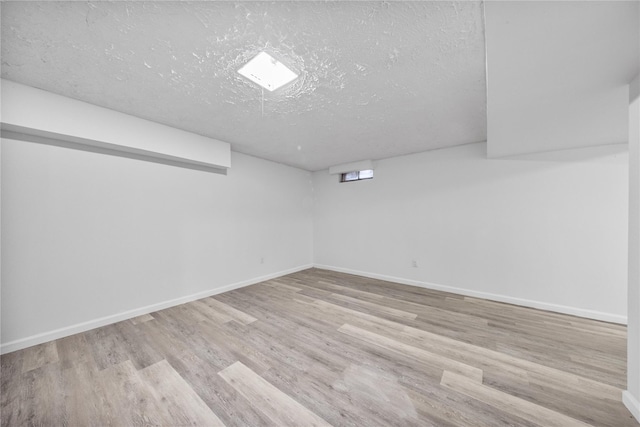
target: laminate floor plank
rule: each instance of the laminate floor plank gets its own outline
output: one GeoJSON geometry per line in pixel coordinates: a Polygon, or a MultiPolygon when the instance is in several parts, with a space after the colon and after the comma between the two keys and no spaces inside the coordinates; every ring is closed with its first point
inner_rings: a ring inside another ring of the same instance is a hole
{"type": "Polygon", "coordinates": [[[201,300],[206,304],[215,309],[225,314],[238,322],[246,325],[252,323],[258,319],[252,316],[218,300],[212,297],[201,300]]]}
{"type": "Polygon", "coordinates": [[[165,358],[160,354],[149,341],[147,336],[129,322],[120,322],[114,325],[117,332],[117,338],[121,345],[126,351],[130,360],[131,360],[137,369],[142,369],[148,366],[157,363],[165,358]]]}
{"type": "Polygon", "coordinates": [[[169,425],[174,422],[165,409],[165,404],[155,397],[153,389],[146,386],[135,367],[131,361],[126,361],[112,366],[99,372],[98,376],[102,391],[99,396],[101,398],[99,407],[103,417],[107,418],[109,424],[115,425],[119,423],[130,426],[169,425]]]}
{"type": "MultiPolygon", "coordinates": [[[[210,314],[212,310],[207,307],[208,313],[206,314],[202,312],[202,307],[204,304],[198,300],[193,302],[193,304],[183,304],[163,310],[160,314],[165,315],[169,317],[188,321],[192,326],[210,318],[210,314]]],[[[218,320],[219,323],[223,323],[231,319],[227,316],[220,314],[218,320]]]]}
{"type": "MultiPolygon", "coordinates": [[[[570,359],[562,354],[585,354],[589,356],[600,357],[602,348],[615,348],[620,352],[615,357],[624,359],[624,350],[625,346],[620,343],[615,343],[611,346],[604,341],[598,341],[596,345],[590,345],[584,346],[568,344],[559,340],[551,340],[539,336],[528,338],[526,334],[514,334],[509,331],[491,331],[486,328],[480,330],[472,325],[465,329],[463,324],[453,324],[442,330],[442,324],[436,324],[429,322],[415,323],[411,325],[424,329],[428,329],[461,341],[464,341],[496,350],[497,342],[520,350],[521,357],[529,358],[530,360],[565,369],[570,359]],[[526,343],[527,347],[535,346],[539,347],[533,353],[519,347],[522,342],[526,343]],[[560,352],[558,347],[566,349],[560,352]]],[[[579,364],[573,364],[570,368],[579,373],[579,364]]],[[[593,339],[585,337],[585,342],[593,339]]],[[[558,333],[558,337],[563,337],[562,333],[558,333]]],[[[589,372],[581,372],[586,376],[589,372]]]]}
{"type": "Polygon", "coordinates": [[[465,376],[477,382],[482,382],[482,370],[473,366],[462,363],[443,356],[438,355],[403,343],[365,330],[345,323],[338,331],[347,335],[390,350],[416,358],[420,363],[430,363],[442,368],[465,376]]]}
{"type": "MultiPolygon", "coordinates": [[[[481,338],[488,333],[488,320],[475,316],[455,312],[451,312],[427,305],[416,304],[416,303],[397,300],[392,298],[384,297],[380,300],[372,300],[367,297],[362,297],[367,302],[381,305],[385,305],[391,308],[403,311],[409,311],[417,314],[417,318],[410,316],[399,316],[408,319],[415,319],[416,322],[410,324],[417,325],[431,330],[438,329],[443,333],[456,334],[458,339],[462,333],[475,339],[481,338]]],[[[332,299],[323,299],[329,303],[332,299]]],[[[387,318],[393,320],[393,316],[387,316],[387,318]]],[[[332,302],[337,302],[334,298],[332,302]]]]}
{"type": "Polygon", "coordinates": [[[17,407],[21,392],[22,367],[24,359],[22,351],[5,354],[0,357],[0,409],[0,425],[12,425],[12,421],[18,414],[14,411],[17,407]],[[11,408],[6,410],[3,408],[11,408]],[[7,418],[11,415],[11,419],[7,418]]]}
{"type": "Polygon", "coordinates": [[[374,303],[343,295],[337,294],[330,294],[329,297],[334,300],[338,300],[364,309],[371,312],[384,314],[389,316],[412,320],[417,318],[417,314],[401,310],[383,305],[379,303],[374,303]]]}
{"type": "Polygon", "coordinates": [[[460,342],[435,334],[425,333],[417,329],[395,324],[374,323],[367,319],[353,319],[353,323],[357,325],[364,330],[373,332],[382,336],[396,340],[407,345],[426,350],[455,361],[479,368],[483,371],[495,372],[497,371],[509,376],[512,381],[528,384],[529,380],[528,375],[529,371],[518,366],[514,366],[495,357],[490,350],[476,347],[470,344],[460,342]]]}
{"type": "Polygon", "coordinates": [[[59,364],[55,363],[42,365],[38,368],[29,370],[23,374],[22,381],[24,384],[23,392],[19,398],[19,415],[17,419],[17,425],[35,425],[39,426],[58,425],[69,425],[68,418],[63,397],[64,395],[64,386],[62,374],[59,364]]]}
{"type": "Polygon", "coordinates": [[[257,325],[249,332],[244,337],[253,344],[269,350],[264,353],[269,359],[272,366],[280,366],[284,368],[283,361],[289,369],[303,373],[307,372],[316,365],[325,367],[329,370],[342,370],[352,359],[348,352],[350,349],[345,347],[339,348],[337,342],[328,337],[319,340],[312,330],[299,331],[284,338],[277,337],[283,326],[293,322],[282,319],[277,325],[263,324],[257,325]],[[342,350],[342,355],[337,353],[342,350]]]}
{"type": "Polygon", "coordinates": [[[569,356],[570,361],[584,365],[591,369],[599,369],[606,368],[613,376],[618,377],[626,375],[626,364],[623,359],[613,357],[604,353],[598,354],[590,354],[586,355],[582,354],[574,354],[569,356]]]}
{"type": "Polygon", "coordinates": [[[105,369],[109,367],[123,362],[130,359],[126,349],[118,339],[118,332],[114,325],[109,325],[104,327],[92,330],[84,333],[85,338],[90,348],[93,359],[100,370],[105,369]]]}
{"type": "Polygon", "coordinates": [[[103,388],[99,377],[99,373],[94,364],[87,364],[83,362],[79,362],[70,367],[62,370],[65,386],[64,404],[69,418],[69,426],[106,426],[112,424],[119,419],[119,411],[110,410],[109,403],[105,404],[105,400],[109,397],[103,388]]]}
{"type": "Polygon", "coordinates": [[[434,306],[417,302],[405,301],[386,296],[342,286],[319,280],[314,285],[326,290],[348,297],[354,298],[364,302],[368,302],[411,313],[416,313],[418,317],[450,323],[455,322],[461,322],[467,327],[472,325],[485,326],[489,323],[484,318],[443,310],[434,306]]]}
{"type": "Polygon", "coordinates": [[[291,293],[295,293],[299,292],[303,289],[302,287],[294,286],[285,283],[274,279],[275,280],[271,280],[261,283],[262,287],[263,286],[274,288],[282,291],[286,291],[291,293]]]}
{"type": "Polygon", "coordinates": [[[542,355],[529,348],[525,348],[520,345],[497,343],[496,352],[511,356],[516,360],[527,361],[540,366],[547,366],[556,370],[594,381],[595,382],[608,385],[614,388],[621,389],[626,382],[626,378],[617,377],[604,374],[596,370],[586,368],[576,363],[572,363],[565,352],[551,361],[548,354],[542,355]]]}
{"type": "MultiPolygon", "coordinates": [[[[600,322],[596,324],[592,323],[585,323],[576,321],[572,319],[567,326],[572,328],[578,331],[584,331],[589,333],[594,334],[609,336],[619,336],[626,340],[626,330],[624,326],[604,322],[600,322]]],[[[548,324],[554,324],[549,321],[543,321],[543,323],[548,324]]],[[[556,322],[557,325],[559,322],[556,322]]]]}
{"type": "Polygon", "coordinates": [[[218,375],[219,369],[191,352],[186,351],[170,358],[169,361],[174,368],[184,379],[207,405],[221,420],[226,426],[255,427],[271,426],[271,420],[255,409],[250,403],[222,378],[218,375]]]}
{"type": "Polygon", "coordinates": [[[67,369],[72,367],[79,363],[92,364],[90,365],[95,366],[95,362],[91,348],[84,334],[77,334],[59,339],[55,341],[59,360],[62,369],[67,369]]]}
{"type": "Polygon", "coordinates": [[[402,384],[408,392],[419,414],[430,414],[424,418],[428,420],[434,417],[436,421],[432,425],[439,427],[442,423],[439,419],[453,421],[453,425],[475,427],[482,426],[487,427],[506,426],[531,427],[541,427],[531,421],[490,405],[482,401],[442,386],[438,383],[438,388],[433,385],[415,381],[411,382],[404,380],[402,384]]]}
{"type": "Polygon", "coordinates": [[[487,364],[491,360],[498,361],[502,367],[508,369],[512,367],[518,368],[518,372],[526,371],[528,376],[534,376],[545,379],[550,382],[560,382],[565,388],[572,387],[576,391],[592,393],[602,398],[620,399],[621,390],[606,383],[602,383],[567,372],[502,353],[471,344],[455,340],[405,325],[352,310],[322,301],[316,301],[315,305],[322,308],[326,315],[336,317],[359,326],[387,329],[392,336],[404,338],[415,343],[419,346],[421,342],[426,343],[425,348],[435,352],[441,351],[453,358],[452,352],[446,353],[446,349],[453,349],[465,353],[470,357],[482,357],[487,364]]]}
{"type": "Polygon", "coordinates": [[[154,319],[152,315],[150,314],[146,314],[130,319],[131,322],[135,325],[152,320],[154,319]]]}
{"type": "MultiPolygon", "coordinates": [[[[180,352],[188,350],[191,351],[203,359],[221,369],[237,360],[226,346],[224,342],[212,340],[207,336],[206,331],[207,325],[195,325],[191,324],[189,328],[191,334],[182,336],[185,345],[180,346],[177,350],[180,352]]],[[[169,332],[177,339],[180,337],[180,332],[182,329],[179,325],[178,319],[166,318],[162,312],[157,317],[158,322],[163,324],[169,332]]],[[[170,353],[175,355],[175,352],[170,353]]]]}
{"type": "Polygon", "coordinates": [[[237,304],[246,304],[247,310],[251,310],[252,314],[266,323],[273,323],[287,317],[295,317],[306,326],[320,330],[340,326],[336,319],[324,317],[312,316],[308,316],[308,307],[305,301],[318,301],[314,298],[312,298],[296,293],[289,296],[283,296],[277,293],[269,294],[268,290],[257,288],[249,293],[245,294],[243,300],[237,304]]]}
{"type": "Polygon", "coordinates": [[[471,307],[480,307],[489,312],[502,313],[506,315],[519,315],[513,319],[520,321],[525,320],[531,320],[542,321],[551,324],[561,324],[572,323],[580,325],[597,325],[602,328],[609,328],[617,330],[625,330],[626,328],[622,325],[605,322],[542,310],[530,309],[526,307],[488,300],[465,296],[462,300],[471,307]]]}
{"type": "Polygon", "coordinates": [[[282,369],[277,364],[274,368],[264,373],[262,377],[287,395],[294,396],[301,404],[315,413],[330,424],[336,426],[355,426],[366,425],[372,427],[384,427],[390,424],[375,417],[368,417],[362,414],[361,407],[351,395],[329,385],[316,381],[316,376],[312,377],[300,372],[288,369],[282,369]]]}
{"type": "MultiPolygon", "coordinates": [[[[626,343],[626,338],[617,335],[613,336],[602,336],[593,344],[590,339],[596,334],[562,326],[556,326],[554,329],[555,333],[554,338],[561,339],[564,345],[583,348],[596,351],[600,350],[603,344],[608,348],[618,348],[622,346],[626,343]]],[[[488,324],[493,328],[499,328],[511,335],[517,337],[522,341],[532,341],[537,344],[542,345],[546,344],[551,345],[552,340],[547,338],[549,326],[540,324],[532,325],[524,325],[517,322],[515,324],[509,325],[492,323],[488,324]]]]}
{"type": "Polygon", "coordinates": [[[25,355],[22,369],[23,373],[39,368],[47,364],[57,362],[59,359],[55,341],[42,344],[38,345],[29,348],[25,350],[25,355]]]}
{"type": "Polygon", "coordinates": [[[494,419],[491,424],[483,424],[475,417],[467,417],[465,412],[456,410],[452,405],[442,405],[434,401],[430,396],[426,396],[408,388],[407,392],[412,402],[420,420],[422,420],[424,426],[433,427],[494,427],[496,424],[494,419]]]}
{"type": "Polygon", "coordinates": [[[380,301],[386,298],[382,295],[360,290],[331,283],[319,280],[314,285],[322,289],[336,293],[339,293],[348,296],[364,298],[366,300],[375,300],[380,301]]]}
{"type": "Polygon", "coordinates": [[[150,425],[222,425],[240,427],[329,425],[381,427],[386,426],[502,426],[581,425],[627,427],[639,426],[621,402],[621,392],[626,386],[626,327],[618,325],[330,271],[309,269],[96,329],[0,356],[1,425],[109,426],[150,425]]]}
{"type": "Polygon", "coordinates": [[[213,304],[206,302],[203,300],[198,300],[193,302],[189,305],[205,317],[199,321],[207,320],[211,321],[215,323],[220,324],[228,322],[234,319],[232,317],[218,308],[214,308],[213,304]]]}
{"type": "Polygon", "coordinates": [[[471,397],[475,398],[498,408],[504,408],[511,412],[531,420],[540,425],[558,427],[583,427],[588,425],[575,419],[524,400],[496,390],[476,382],[466,377],[445,370],[441,382],[444,386],[461,392],[471,397]]]}
{"type": "Polygon", "coordinates": [[[255,347],[248,344],[247,335],[238,335],[234,333],[232,328],[227,327],[232,321],[223,325],[216,325],[212,323],[203,323],[203,334],[209,342],[214,343],[222,350],[224,350],[228,361],[240,361],[258,373],[264,372],[270,368],[269,360],[264,354],[255,347]],[[223,342],[223,346],[218,345],[223,342]]]}
{"type": "MultiPolygon", "coordinates": [[[[398,377],[411,375],[416,368],[414,359],[388,351],[372,352],[356,343],[349,337],[342,334],[335,334],[335,327],[324,329],[320,332],[311,329],[303,331],[297,330],[295,334],[282,337],[281,330],[285,329],[289,330],[302,323],[297,319],[286,316],[273,323],[259,323],[255,326],[260,332],[253,331],[249,334],[257,338],[253,345],[259,346],[270,345],[275,360],[284,360],[288,364],[281,369],[295,370],[305,377],[313,377],[314,384],[322,383],[328,385],[326,381],[340,373],[350,364],[357,364],[363,361],[369,361],[378,365],[384,365],[388,371],[395,371],[398,377]],[[324,366],[331,367],[330,371],[324,370],[317,378],[314,373],[324,366]]],[[[417,368],[421,374],[429,373],[430,377],[439,379],[443,369],[428,370],[428,365],[420,364],[417,368]]]]}
{"type": "MultiPolygon", "coordinates": [[[[408,301],[418,301],[426,303],[435,301],[444,302],[446,298],[450,298],[463,300],[464,296],[419,287],[409,286],[387,281],[371,279],[363,277],[341,273],[328,272],[331,273],[327,276],[336,278],[335,283],[344,286],[379,294],[385,296],[389,296],[408,301]]],[[[315,272],[313,274],[323,275],[327,272],[315,272]]],[[[300,273],[296,273],[290,276],[296,277],[300,276],[300,273]]]]}
{"type": "Polygon", "coordinates": [[[466,343],[456,341],[425,331],[410,327],[404,327],[402,331],[394,336],[406,339],[410,342],[418,343],[423,342],[430,349],[435,352],[443,352],[448,348],[456,349],[471,358],[480,358],[484,363],[491,364],[497,368],[503,367],[504,372],[515,373],[514,377],[521,377],[521,373],[525,372],[529,381],[533,378],[544,378],[548,383],[559,382],[566,388],[574,387],[584,393],[589,393],[604,399],[608,398],[619,399],[620,389],[605,383],[602,383],[545,365],[535,363],[525,359],[520,359],[507,354],[466,343]],[[516,372],[510,368],[517,368],[516,372]]]}
{"type": "Polygon", "coordinates": [[[142,334],[146,337],[147,341],[159,355],[166,359],[170,356],[186,351],[190,348],[189,344],[183,339],[184,337],[178,334],[174,333],[172,329],[160,321],[154,321],[152,322],[146,322],[136,325],[141,334],[142,334]]]}
{"type": "MultiPolygon", "coordinates": [[[[442,407],[452,404],[451,397],[442,395],[442,391],[439,387],[435,390],[429,387],[423,375],[427,374],[426,365],[422,362],[418,368],[411,358],[401,356],[392,352],[370,353],[359,347],[352,346],[350,342],[346,340],[331,347],[339,349],[346,357],[350,357],[352,365],[356,365],[362,361],[366,361],[368,369],[374,366],[401,380],[404,387],[406,381],[410,381],[414,387],[419,388],[422,392],[427,389],[432,403],[437,399],[442,398],[442,407]]],[[[314,375],[313,370],[305,368],[304,364],[301,366],[288,364],[277,372],[282,372],[296,369],[300,370],[298,377],[305,378],[317,388],[326,383],[326,378],[332,378],[335,373],[324,372],[318,377],[314,375]]],[[[472,417],[478,419],[478,406],[487,418],[482,424],[476,421],[476,425],[495,425],[495,420],[490,415],[486,406],[481,402],[472,402],[468,399],[460,403],[466,408],[473,408],[472,417]]],[[[359,400],[359,395],[348,393],[343,400],[351,402],[358,402],[362,408],[365,404],[370,409],[370,399],[359,400]]],[[[507,420],[504,425],[527,425],[520,419],[513,420],[509,414],[501,414],[499,420],[507,420]]],[[[307,387],[304,396],[310,398],[311,402],[306,403],[309,407],[313,407],[314,401],[327,401],[326,397],[317,398],[309,392],[313,387],[307,387]]],[[[383,413],[375,417],[384,420],[383,425],[391,425],[400,423],[396,414],[386,420],[383,413]]],[[[434,378],[438,381],[442,374],[442,369],[438,369],[428,374],[428,378],[434,378]]],[[[328,422],[339,418],[325,412],[320,412],[323,408],[318,408],[317,413],[321,413],[328,422]]],[[[322,362],[320,366],[332,363],[327,359],[316,355],[313,359],[318,359],[322,362]]],[[[402,419],[402,425],[412,425],[407,419],[402,419]]],[[[330,386],[335,394],[339,390],[334,384],[330,386]]],[[[305,349],[303,353],[309,353],[313,350],[305,349]]],[[[340,382],[340,376],[335,381],[340,382]]],[[[423,425],[422,419],[419,425],[423,425]]]]}
{"type": "Polygon", "coordinates": [[[355,355],[347,345],[339,345],[342,351],[351,355],[351,363],[346,365],[339,359],[339,355],[332,351],[310,354],[306,349],[296,357],[302,360],[310,356],[305,363],[293,363],[289,360],[275,360],[272,368],[261,376],[290,396],[295,396],[298,401],[328,422],[333,425],[355,425],[386,426],[399,422],[397,417],[402,417],[403,413],[396,411],[387,411],[388,405],[383,404],[390,396],[395,397],[401,389],[397,384],[395,388],[389,387],[390,381],[383,381],[387,377],[397,378],[405,374],[411,375],[410,370],[400,371],[390,362],[381,357],[372,357],[361,350],[355,355]],[[366,382],[358,381],[358,373],[372,371],[371,366],[366,367],[358,363],[366,360],[377,367],[375,371],[382,374],[374,376],[377,382],[371,381],[366,382]],[[367,412],[361,409],[367,407],[367,412]],[[321,363],[314,362],[315,358],[321,363]],[[385,369],[390,365],[392,369],[385,369]],[[375,417],[370,414],[375,413],[375,417]]]}
{"type": "Polygon", "coordinates": [[[326,427],[330,426],[326,421],[307,409],[291,397],[285,394],[245,366],[239,361],[217,373],[251,402],[277,425],[288,426],[326,427]]]}
{"type": "Polygon", "coordinates": [[[592,425],[605,426],[631,426],[635,425],[633,420],[625,416],[621,417],[617,415],[622,413],[620,400],[603,399],[598,397],[585,394],[579,400],[575,399],[563,388],[533,379],[527,384],[515,382],[507,375],[503,375],[498,371],[484,373],[483,384],[517,397],[555,411],[561,412],[573,418],[592,425]],[[585,405],[591,408],[588,412],[584,411],[585,405]]]}
{"type": "MultiPolygon", "coordinates": [[[[431,330],[436,329],[441,333],[457,339],[480,344],[486,346],[490,346],[498,339],[502,339],[508,334],[500,332],[495,333],[491,331],[483,325],[487,322],[474,316],[470,316],[453,312],[453,315],[459,317],[466,316],[467,322],[460,322],[460,318],[453,322],[447,322],[441,319],[439,321],[431,319],[425,320],[419,318],[414,320],[407,317],[401,321],[408,325],[427,328],[431,330]]],[[[340,305],[346,308],[351,308],[366,314],[372,313],[369,309],[342,301],[338,299],[323,298],[322,301],[340,305]]],[[[391,320],[396,320],[393,316],[383,315],[379,316],[391,320]]]]}
{"type": "MultiPolygon", "coordinates": [[[[288,341],[296,345],[295,350],[291,349],[291,345],[285,343],[280,347],[273,346],[278,355],[282,354],[285,357],[276,357],[286,362],[282,364],[274,363],[274,369],[285,370],[292,370],[315,384],[322,384],[330,388],[333,383],[339,380],[341,375],[349,366],[365,364],[383,369],[399,378],[406,377],[428,379],[436,382],[441,376],[443,369],[432,363],[421,363],[416,366],[415,359],[409,355],[400,354],[387,348],[376,346],[365,346],[345,334],[338,333],[334,336],[326,336],[315,344],[305,339],[295,338],[288,341]]],[[[263,325],[267,338],[277,334],[277,330],[267,325],[263,325]]]]}
{"type": "Polygon", "coordinates": [[[180,425],[203,426],[220,427],[225,426],[214,412],[204,403],[200,397],[191,387],[173,368],[165,359],[164,360],[139,371],[139,376],[150,386],[149,390],[155,397],[157,402],[161,402],[169,420],[169,425],[180,425]]]}

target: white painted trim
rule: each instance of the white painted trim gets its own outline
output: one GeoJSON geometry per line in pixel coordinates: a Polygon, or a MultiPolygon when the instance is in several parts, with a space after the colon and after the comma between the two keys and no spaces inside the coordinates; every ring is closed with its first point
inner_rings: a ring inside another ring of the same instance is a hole
{"type": "Polygon", "coordinates": [[[624,390],[622,394],[622,400],[624,404],[631,413],[636,419],[640,423],[640,401],[633,396],[628,390],[624,390]]]}
{"type": "Polygon", "coordinates": [[[118,322],[178,305],[247,286],[308,269],[313,267],[312,263],[259,277],[227,285],[213,289],[142,307],[76,324],[5,343],[0,346],[0,354],[8,353],[46,342],[61,338],[118,322]]]}
{"type": "Polygon", "coordinates": [[[314,268],[329,270],[398,283],[419,287],[447,292],[467,296],[533,308],[581,317],[626,325],[627,323],[627,317],[614,314],[585,309],[519,298],[490,293],[419,281],[380,274],[366,272],[339,267],[318,264],[314,264],[314,268]]]}

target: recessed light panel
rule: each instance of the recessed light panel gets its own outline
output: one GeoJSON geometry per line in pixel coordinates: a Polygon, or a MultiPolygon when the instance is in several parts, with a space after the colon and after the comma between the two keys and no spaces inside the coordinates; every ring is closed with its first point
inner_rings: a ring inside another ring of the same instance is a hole
{"type": "Polygon", "coordinates": [[[238,73],[268,90],[272,91],[296,79],[299,76],[289,69],[283,64],[264,52],[261,52],[237,71],[238,73]]]}

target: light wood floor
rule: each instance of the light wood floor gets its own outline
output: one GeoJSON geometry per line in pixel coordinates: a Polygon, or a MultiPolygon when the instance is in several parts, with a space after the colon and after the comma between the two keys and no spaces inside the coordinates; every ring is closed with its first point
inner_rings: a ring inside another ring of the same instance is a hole
{"type": "Polygon", "coordinates": [[[288,426],[514,426],[638,426],[621,402],[621,389],[625,388],[626,327],[321,270],[312,269],[5,355],[1,359],[2,426],[42,425],[53,426],[117,425],[288,426]]]}

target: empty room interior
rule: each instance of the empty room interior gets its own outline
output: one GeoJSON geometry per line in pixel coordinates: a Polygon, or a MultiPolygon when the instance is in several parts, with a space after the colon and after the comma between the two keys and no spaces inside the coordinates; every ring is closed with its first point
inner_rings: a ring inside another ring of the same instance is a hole
{"type": "Polygon", "coordinates": [[[1,211],[0,365],[2,426],[478,426],[639,426],[640,417],[640,1],[293,1],[289,2],[163,1],[1,1],[0,6],[1,58],[1,211]]]}

